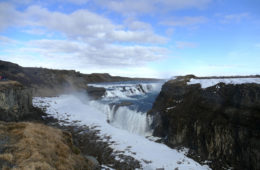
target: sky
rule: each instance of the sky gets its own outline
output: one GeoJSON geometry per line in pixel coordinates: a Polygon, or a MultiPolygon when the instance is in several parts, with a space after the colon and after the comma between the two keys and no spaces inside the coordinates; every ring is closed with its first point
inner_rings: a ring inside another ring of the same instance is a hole
{"type": "Polygon", "coordinates": [[[0,60],[10,61],[26,67],[41,67],[55,69],[64,69],[75,70],[85,73],[109,73],[113,75],[133,77],[155,77],[166,78],[178,75],[193,74],[198,76],[223,75],[250,75],[260,74],[260,0],[55,0],[0,0],[0,60]]]}

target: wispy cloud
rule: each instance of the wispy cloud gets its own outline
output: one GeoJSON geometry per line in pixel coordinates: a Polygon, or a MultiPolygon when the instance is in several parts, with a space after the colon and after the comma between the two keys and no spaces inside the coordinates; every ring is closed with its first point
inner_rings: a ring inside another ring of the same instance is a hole
{"type": "MultiPolygon", "coordinates": [[[[22,12],[16,11],[14,7],[8,6],[9,9],[5,11],[1,11],[1,18],[9,17],[9,25],[4,25],[0,28],[6,28],[10,26],[17,26],[29,28],[29,29],[22,30],[27,33],[43,35],[47,38],[49,37],[45,36],[53,31],[58,32],[64,35],[64,38],[60,39],[43,39],[30,41],[24,44],[26,45],[18,49],[21,55],[25,55],[33,53],[37,53],[40,58],[47,58],[51,60],[51,58],[67,58],[62,62],[64,66],[68,66],[72,63],[79,65],[92,65],[98,67],[109,67],[114,66],[118,67],[127,66],[139,66],[148,62],[160,59],[166,57],[167,49],[163,47],[159,47],[158,44],[162,44],[167,42],[167,38],[155,33],[150,25],[136,20],[132,20],[122,25],[113,23],[110,19],[96,13],[81,9],[67,14],[59,12],[53,12],[39,6],[33,6],[29,7],[22,12]],[[18,14],[22,19],[19,23],[15,20],[18,14]]],[[[0,8],[5,8],[7,4],[0,4],[0,8]]],[[[8,41],[4,37],[0,37],[2,40],[8,41]]]]}
{"type": "Polygon", "coordinates": [[[10,4],[2,2],[0,2],[0,31],[1,31],[7,28],[12,25],[20,25],[23,20],[21,13],[19,11],[15,10],[15,8],[10,4]]]}
{"type": "Polygon", "coordinates": [[[0,34],[0,43],[3,44],[12,44],[17,43],[17,41],[13,39],[9,38],[5,36],[1,36],[0,34]]]}
{"type": "Polygon", "coordinates": [[[189,48],[194,48],[198,46],[198,44],[192,42],[188,42],[178,41],[176,43],[176,47],[180,49],[189,48]]]}
{"type": "Polygon", "coordinates": [[[110,10],[128,15],[132,15],[149,14],[168,11],[186,9],[190,8],[194,8],[201,9],[206,7],[212,0],[160,0],[152,0],[154,1],[148,0],[99,0],[95,1],[97,2],[101,5],[110,10]]]}
{"type": "Polygon", "coordinates": [[[226,24],[234,22],[237,23],[241,22],[243,20],[248,19],[250,18],[250,14],[246,12],[242,13],[230,14],[223,15],[225,14],[216,14],[217,18],[218,16],[219,18],[220,23],[226,24]]]}
{"type": "MultiPolygon", "coordinates": [[[[125,26],[123,25],[114,24],[111,20],[101,15],[91,12],[87,10],[78,10],[72,13],[68,14],[57,12],[51,12],[46,9],[42,8],[38,6],[30,6],[26,11],[24,15],[27,17],[27,23],[38,26],[45,27],[50,30],[59,31],[63,33],[68,37],[81,39],[86,41],[97,40],[104,42],[127,42],[150,43],[162,43],[166,42],[166,38],[162,36],[155,34],[152,30],[148,31],[130,30],[126,30],[125,26]]],[[[137,23],[136,22],[136,26],[141,26],[141,22],[137,23]]]]}
{"type": "Polygon", "coordinates": [[[161,24],[171,26],[179,26],[179,27],[195,25],[202,24],[208,21],[208,19],[207,18],[203,16],[199,16],[195,17],[185,16],[187,17],[178,17],[170,18],[166,20],[161,22],[161,24]]]}

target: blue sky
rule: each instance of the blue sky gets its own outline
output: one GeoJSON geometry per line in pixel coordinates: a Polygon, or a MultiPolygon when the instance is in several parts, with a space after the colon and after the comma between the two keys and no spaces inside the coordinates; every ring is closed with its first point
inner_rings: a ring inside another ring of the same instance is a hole
{"type": "Polygon", "coordinates": [[[23,66],[42,67],[61,69],[74,69],[86,73],[98,72],[102,73],[107,72],[114,75],[137,77],[162,77],[167,78],[175,75],[194,74],[199,76],[220,75],[239,75],[260,74],[260,17],[260,0],[140,0],[60,0],[54,1],[10,0],[6,1],[0,0],[0,59],[17,63],[23,66]]]}

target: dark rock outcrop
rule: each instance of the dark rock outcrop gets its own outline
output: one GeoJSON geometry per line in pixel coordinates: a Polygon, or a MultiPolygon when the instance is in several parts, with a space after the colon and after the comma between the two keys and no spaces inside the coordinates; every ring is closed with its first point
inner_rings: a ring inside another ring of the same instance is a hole
{"type": "Polygon", "coordinates": [[[260,169],[260,84],[244,84],[236,85],[220,83],[214,86],[204,89],[198,84],[186,85],[190,78],[195,78],[191,75],[184,77],[180,77],[174,80],[171,80],[164,84],[161,91],[154,104],[152,109],[148,114],[154,117],[152,125],[154,129],[154,136],[163,137],[166,144],[172,147],[181,146],[187,147],[199,154],[202,159],[213,160],[211,165],[213,169],[222,169],[230,166],[236,169],[250,169],[255,170],[260,169]]]}
{"type": "Polygon", "coordinates": [[[88,96],[89,94],[90,99],[94,99],[95,100],[99,99],[105,94],[106,90],[106,89],[102,87],[98,87],[88,86],[87,90],[88,96]]]}
{"type": "Polygon", "coordinates": [[[111,103],[109,104],[111,109],[113,108],[113,111],[115,114],[120,107],[125,107],[133,105],[133,103],[125,101],[118,103],[111,103]]]}
{"type": "Polygon", "coordinates": [[[32,109],[32,98],[31,91],[23,86],[19,83],[14,81],[1,81],[0,84],[0,120],[10,121],[13,120],[17,120],[29,114],[32,109]]]}

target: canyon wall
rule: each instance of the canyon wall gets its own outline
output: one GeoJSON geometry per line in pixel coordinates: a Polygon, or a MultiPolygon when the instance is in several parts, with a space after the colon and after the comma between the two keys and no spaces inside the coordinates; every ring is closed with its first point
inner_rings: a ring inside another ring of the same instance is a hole
{"type": "Polygon", "coordinates": [[[232,167],[235,169],[260,169],[260,84],[249,83],[247,84],[236,84],[238,85],[220,83],[210,87],[202,89],[200,84],[196,84],[186,85],[190,78],[196,78],[193,76],[185,76],[166,82],[163,86],[161,91],[154,104],[152,109],[147,113],[153,116],[152,126],[154,129],[154,135],[162,137],[164,142],[171,147],[184,146],[189,148],[197,154],[199,154],[202,160],[212,160],[212,169],[222,169],[232,167]]]}

